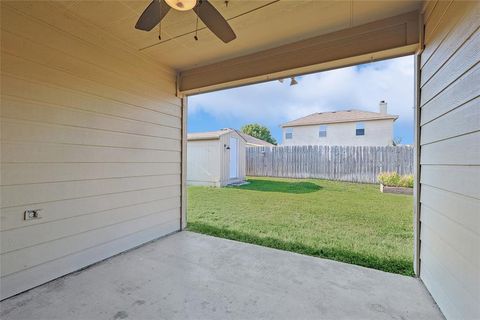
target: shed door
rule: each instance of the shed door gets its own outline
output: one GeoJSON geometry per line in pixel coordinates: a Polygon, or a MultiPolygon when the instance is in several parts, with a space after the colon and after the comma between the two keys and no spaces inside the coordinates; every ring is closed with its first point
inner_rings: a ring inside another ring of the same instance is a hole
{"type": "Polygon", "coordinates": [[[238,176],[238,142],[237,138],[230,137],[230,173],[229,177],[232,178],[237,178],[238,176]]]}

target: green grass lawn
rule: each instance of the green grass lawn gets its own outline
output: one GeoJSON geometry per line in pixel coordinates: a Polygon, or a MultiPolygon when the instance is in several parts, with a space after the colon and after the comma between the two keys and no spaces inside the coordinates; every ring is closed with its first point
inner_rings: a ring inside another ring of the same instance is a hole
{"type": "Polygon", "coordinates": [[[249,178],[250,184],[242,186],[221,188],[201,187],[188,187],[188,230],[211,235],[335,260],[406,275],[413,275],[413,196],[386,194],[380,193],[378,185],[359,184],[313,179],[301,179],[249,178]]]}

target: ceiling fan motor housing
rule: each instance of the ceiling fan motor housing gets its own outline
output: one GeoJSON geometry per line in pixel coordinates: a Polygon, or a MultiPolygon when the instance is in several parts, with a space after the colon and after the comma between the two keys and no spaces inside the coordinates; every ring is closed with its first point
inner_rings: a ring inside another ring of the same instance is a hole
{"type": "MultiPolygon", "coordinates": [[[[208,0],[152,0],[152,1],[143,12],[140,16],[135,26],[135,28],[140,30],[149,31],[159,24],[169,11],[172,8],[181,11],[193,10],[197,16],[197,28],[196,33],[198,30],[198,18],[202,21],[209,30],[225,43],[235,40],[236,36],[233,30],[227,21],[215,7],[208,0]]],[[[198,36],[194,39],[198,40],[198,36]]]]}
{"type": "Polygon", "coordinates": [[[181,11],[185,11],[193,9],[197,4],[197,0],[165,0],[165,1],[168,5],[174,9],[181,11]]]}

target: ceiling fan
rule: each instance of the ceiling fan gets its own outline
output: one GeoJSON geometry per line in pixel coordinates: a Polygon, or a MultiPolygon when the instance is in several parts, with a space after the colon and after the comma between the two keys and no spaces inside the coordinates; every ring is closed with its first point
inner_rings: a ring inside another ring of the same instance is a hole
{"type": "Polygon", "coordinates": [[[235,39],[236,35],[226,20],[210,2],[206,0],[153,0],[147,7],[141,15],[136,23],[135,28],[140,30],[149,31],[159,24],[169,11],[172,8],[181,11],[193,10],[204,24],[219,38],[224,42],[227,43],[235,39]]]}

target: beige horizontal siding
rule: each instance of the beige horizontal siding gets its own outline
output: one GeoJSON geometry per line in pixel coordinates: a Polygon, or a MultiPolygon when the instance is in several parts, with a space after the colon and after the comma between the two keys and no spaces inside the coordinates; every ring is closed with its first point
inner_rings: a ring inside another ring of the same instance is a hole
{"type": "MultiPolygon", "coordinates": [[[[424,226],[428,226],[430,228],[443,239],[448,235],[449,240],[445,243],[456,252],[455,256],[458,256],[458,261],[464,260],[466,262],[472,262],[467,264],[466,270],[474,269],[477,270],[480,268],[480,253],[477,245],[480,240],[480,236],[478,232],[467,230],[459,223],[451,219],[446,215],[439,213],[426,205],[422,204],[422,217],[424,226]]],[[[478,292],[473,287],[468,289],[478,292]]],[[[469,281],[465,281],[465,285],[468,285],[469,281]]],[[[467,280],[462,277],[462,281],[467,280]]],[[[428,246],[428,240],[426,244],[428,246]]]]}
{"type": "Polygon", "coordinates": [[[4,118],[2,125],[2,134],[4,141],[49,143],[82,145],[89,146],[106,146],[122,148],[142,149],[168,151],[179,151],[178,140],[174,139],[143,136],[109,131],[97,130],[92,135],[92,129],[88,128],[74,127],[58,124],[41,123],[29,121],[4,118]]]}
{"type": "Polygon", "coordinates": [[[468,166],[460,165],[456,166],[450,165],[422,165],[421,183],[430,186],[439,188],[451,192],[477,199],[480,199],[480,190],[478,187],[478,182],[480,178],[480,172],[478,166],[468,166]]]}
{"type": "MultiPolygon", "coordinates": [[[[122,116],[120,107],[113,107],[112,110],[118,110],[119,114],[115,116],[103,113],[78,110],[60,105],[51,104],[23,99],[12,99],[11,97],[5,96],[3,100],[6,106],[2,108],[2,114],[4,118],[45,123],[56,124],[67,126],[93,129],[111,132],[115,132],[132,134],[162,138],[174,139],[178,140],[177,134],[179,129],[172,127],[166,127],[158,124],[126,118],[122,116]],[[100,120],[96,121],[91,121],[92,116],[100,120]]],[[[8,85],[8,79],[2,82],[2,89],[6,92],[10,93],[8,85]]],[[[78,97],[90,101],[88,96],[78,97]]],[[[56,90],[51,90],[48,94],[55,94],[56,90]]],[[[25,86],[23,90],[29,90],[29,86],[25,86]]],[[[100,102],[99,106],[100,110],[104,102],[100,102]]],[[[35,90],[31,90],[30,93],[35,94],[35,90]]],[[[64,97],[68,100],[68,94],[64,97]]],[[[55,95],[56,100],[59,95],[55,95]]]]}
{"type": "Polygon", "coordinates": [[[69,220],[60,220],[53,222],[39,224],[3,232],[0,238],[2,242],[2,254],[27,248],[36,246],[40,244],[57,240],[66,237],[117,224],[144,216],[178,208],[179,198],[177,195],[166,199],[155,200],[147,202],[142,202],[141,204],[118,208],[107,211],[74,217],[69,220]],[[64,228],[66,223],[73,225],[75,230],[64,228]]]}
{"type": "Polygon", "coordinates": [[[478,248],[480,241],[480,100],[480,2],[455,1],[440,1],[426,5],[425,49],[421,55],[421,111],[420,162],[421,166],[420,179],[420,211],[421,223],[420,276],[443,312],[447,319],[480,319],[480,273],[480,252],[478,248]]]}
{"type": "Polygon", "coordinates": [[[79,145],[71,144],[39,143],[40,142],[4,142],[2,147],[3,153],[3,161],[8,163],[13,162],[29,163],[36,162],[153,162],[157,161],[166,162],[173,162],[178,160],[179,152],[175,151],[167,151],[129,148],[79,145]]]}
{"type": "Polygon", "coordinates": [[[128,207],[132,207],[154,201],[171,198],[178,195],[180,186],[170,186],[166,187],[159,187],[140,189],[136,189],[132,191],[124,191],[92,196],[38,203],[42,207],[45,212],[51,213],[42,217],[41,221],[30,220],[28,221],[23,220],[23,216],[18,215],[18,212],[25,207],[22,205],[2,209],[1,231],[8,230],[34,225],[47,224],[51,222],[104,212],[128,207]]]}
{"type": "Polygon", "coordinates": [[[476,131],[480,126],[480,98],[476,98],[468,102],[439,118],[435,121],[430,122],[422,126],[421,143],[422,145],[464,135],[476,131]]]}
{"type": "Polygon", "coordinates": [[[133,233],[126,232],[120,237],[114,238],[110,241],[79,251],[73,253],[68,256],[46,262],[31,268],[22,270],[22,272],[16,272],[2,278],[2,291],[5,295],[12,292],[23,291],[31,288],[32,284],[40,284],[51,280],[53,275],[69,273],[78,270],[80,265],[89,265],[122,252],[127,248],[132,248],[156,238],[160,235],[167,234],[178,227],[178,218],[172,220],[154,225],[150,225],[143,229],[131,229],[133,233]]]}
{"type": "Polygon", "coordinates": [[[444,65],[440,69],[436,69],[435,66],[431,66],[427,63],[422,69],[431,74],[436,74],[422,85],[422,101],[428,101],[442,91],[444,88],[457,79],[468,70],[479,62],[480,58],[480,32],[477,25],[476,31],[466,41],[454,55],[450,57],[444,65]]]}
{"type": "Polygon", "coordinates": [[[164,175],[99,179],[46,183],[27,184],[7,186],[2,186],[2,205],[6,207],[38,204],[44,202],[57,201],[75,198],[83,198],[91,196],[111,193],[158,187],[179,185],[180,183],[178,175],[173,174],[169,175],[164,175]]]}
{"type": "Polygon", "coordinates": [[[181,145],[182,115],[180,99],[176,97],[176,72],[158,64],[92,25],[65,11],[62,6],[51,2],[1,2],[1,132],[0,229],[0,259],[2,299],[179,229],[180,225],[181,145]],[[41,219],[24,221],[23,214],[26,209],[40,209],[41,219]]]}
{"type": "Polygon", "coordinates": [[[433,0],[431,1],[425,1],[423,4],[423,10],[424,18],[423,16],[424,23],[426,23],[430,20],[431,16],[434,11],[435,7],[439,4],[439,1],[437,0],[433,0]]]}
{"type": "MultiPolygon", "coordinates": [[[[466,303],[472,302],[468,296],[479,294],[479,289],[475,287],[469,286],[470,281],[476,281],[477,275],[478,265],[471,265],[468,258],[466,259],[464,255],[458,251],[456,246],[452,246],[450,242],[446,240],[444,236],[445,230],[439,230],[438,227],[444,224],[442,220],[431,224],[429,222],[440,217],[437,214],[427,210],[425,211],[431,220],[426,219],[423,226],[425,233],[425,237],[428,237],[429,241],[425,245],[428,250],[424,250],[423,255],[430,255],[434,259],[440,258],[441,262],[437,264],[444,268],[449,275],[451,277],[455,279],[453,286],[463,293],[460,294],[468,298],[462,300],[466,303]],[[458,268],[462,269],[462,273],[451,273],[451,270],[454,270],[458,268]]],[[[461,237],[459,241],[465,238],[473,238],[470,233],[467,237],[461,237]]],[[[450,230],[449,228],[448,232],[454,232],[457,230],[450,230]]],[[[476,255],[478,259],[478,252],[476,255]]]]}
{"type": "Polygon", "coordinates": [[[73,162],[75,163],[12,163],[4,164],[1,180],[2,186],[49,183],[87,180],[134,177],[156,176],[176,174],[180,173],[180,163],[163,163],[159,162],[145,163],[134,163],[130,162],[120,163],[119,162],[83,163],[73,162]]]}
{"type": "MultiPolygon", "coordinates": [[[[424,251],[426,255],[430,254],[434,257],[443,257],[444,259],[445,269],[449,270],[453,270],[461,268],[464,272],[452,274],[451,277],[454,278],[459,290],[463,295],[467,296],[471,295],[478,296],[480,288],[469,286],[470,281],[476,282],[478,267],[468,264],[468,260],[459,255],[455,249],[449,245],[449,244],[442,240],[442,234],[435,232],[433,228],[426,224],[425,229],[425,234],[428,235],[431,240],[425,247],[429,249],[424,251]]],[[[465,302],[472,303],[472,299],[465,299],[465,302]]]]}
{"type": "MultiPolygon", "coordinates": [[[[459,1],[438,1],[434,11],[438,19],[442,12],[446,14],[448,8],[449,15],[448,19],[437,20],[437,22],[442,22],[435,31],[435,36],[426,41],[430,43],[425,49],[421,56],[422,66],[426,67],[426,73],[422,75],[421,84],[423,84],[430,79],[433,74],[427,70],[436,70],[442,65],[442,61],[446,60],[459,48],[459,44],[463,43],[471,34],[476,26],[478,28],[478,23],[475,18],[474,3],[462,3],[459,1]],[[466,13],[468,15],[474,15],[469,17],[465,15],[465,10],[473,9],[466,13]],[[462,19],[466,19],[466,23],[460,23],[462,19]],[[444,41],[448,35],[450,41],[444,41]],[[435,59],[429,59],[435,54],[435,59]]],[[[427,20],[426,25],[430,27],[431,23],[427,20]]]]}
{"type": "MultiPolygon", "coordinates": [[[[426,225],[423,231],[429,240],[421,254],[421,257],[424,265],[430,266],[426,272],[432,274],[432,278],[425,278],[424,282],[431,291],[433,287],[430,286],[432,282],[441,282],[436,284],[440,287],[445,295],[445,300],[455,297],[459,300],[453,300],[452,306],[448,310],[446,314],[447,319],[477,319],[475,315],[476,303],[472,298],[472,295],[462,286],[458,279],[459,277],[463,277],[463,273],[456,275],[449,269],[448,261],[454,257],[448,257],[438,256],[431,245],[434,241],[434,236],[429,233],[430,229],[426,225]]],[[[437,298],[440,308],[444,307],[443,302],[437,298]]],[[[437,294],[438,289],[433,293],[437,294]]],[[[441,246],[441,243],[437,245],[441,246]]],[[[446,312],[442,309],[444,313],[446,312]]]]}
{"type": "MultiPolygon", "coordinates": [[[[67,12],[53,2],[48,3],[16,2],[11,1],[2,6],[7,10],[2,10],[2,35],[9,33],[18,37],[7,48],[1,48],[6,52],[12,52],[19,57],[23,54],[15,50],[20,42],[22,46],[21,51],[29,52],[22,47],[39,44],[43,47],[37,54],[41,55],[43,51],[53,48],[58,56],[63,55],[67,60],[69,56],[75,58],[74,66],[84,62],[88,64],[88,70],[75,71],[71,75],[75,75],[79,72],[88,72],[99,67],[119,75],[118,79],[125,81],[134,78],[139,78],[138,83],[151,85],[158,88],[167,102],[178,105],[178,99],[173,95],[175,87],[171,88],[170,83],[171,77],[175,77],[175,71],[162,67],[145,57],[128,51],[126,44],[113,40],[109,34],[103,33],[96,26],[88,24],[67,12]],[[48,21],[42,17],[50,17],[48,21]]],[[[58,64],[54,62],[47,67],[68,70],[69,64],[58,64]]],[[[28,60],[35,61],[35,56],[29,55],[28,60]]],[[[118,87],[120,84],[115,83],[113,87],[118,87]]],[[[46,57],[50,60],[54,57],[46,57]]],[[[112,77],[107,81],[113,81],[112,77]]]]}
{"type": "Polygon", "coordinates": [[[143,216],[136,216],[131,222],[130,220],[102,228],[90,230],[90,231],[72,235],[68,237],[59,239],[59,241],[52,241],[38,244],[34,247],[30,247],[2,254],[2,259],[0,263],[3,276],[39,265],[43,263],[65,257],[67,255],[91,248],[113,240],[142,230],[154,225],[171,221],[177,219],[178,226],[178,209],[174,209],[169,211],[161,212],[147,213],[143,216]],[[18,265],[22,266],[19,271],[18,265]]]}
{"type": "Polygon", "coordinates": [[[433,42],[432,38],[432,34],[437,31],[437,33],[443,29],[443,24],[440,23],[444,15],[447,8],[452,4],[452,0],[443,1],[436,0],[434,7],[432,6],[430,14],[426,14],[427,18],[426,21],[429,22],[425,24],[425,29],[424,33],[426,42],[433,42]]]}
{"type": "Polygon", "coordinates": [[[477,199],[454,193],[434,187],[423,184],[421,187],[421,202],[427,204],[430,208],[443,215],[448,217],[462,226],[462,227],[474,232],[479,233],[480,219],[480,215],[478,214],[479,204],[477,199]]]}
{"type": "Polygon", "coordinates": [[[422,145],[421,164],[431,164],[454,165],[480,165],[480,146],[477,141],[480,141],[480,131],[476,131],[476,132],[450,138],[443,140],[422,145]],[[468,144],[469,148],[465,148],[468,144]]]}
{"type": "Polygon", "coordinates": [[[432,121],[472,100],[477,99],[480,95],[480,65],[478,64],[469,70],[458,79],[447,87],[436,96],[426,103],[422,104],[422,113],[421,124],[422,126],[427,123],[432,121]]]}

